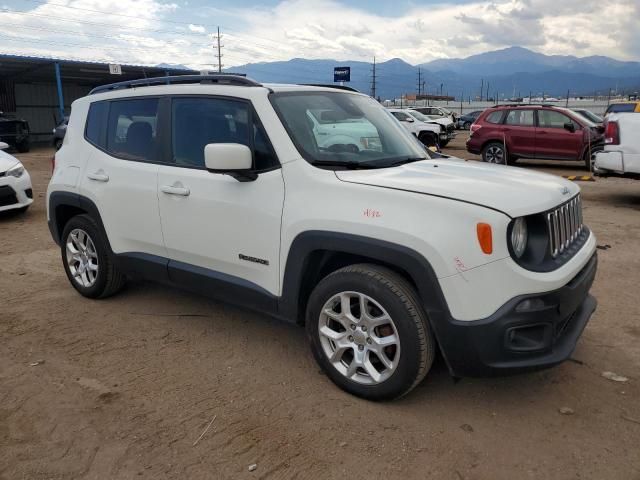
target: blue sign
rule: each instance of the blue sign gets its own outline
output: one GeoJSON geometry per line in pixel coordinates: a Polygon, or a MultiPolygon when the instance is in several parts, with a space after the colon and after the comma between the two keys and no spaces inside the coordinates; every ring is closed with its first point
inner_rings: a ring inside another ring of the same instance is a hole
{"type": "Polygon", "coordinates": [[[335,67],[334,70],[334,82],[350,82],[350,67],[335,67]]]}

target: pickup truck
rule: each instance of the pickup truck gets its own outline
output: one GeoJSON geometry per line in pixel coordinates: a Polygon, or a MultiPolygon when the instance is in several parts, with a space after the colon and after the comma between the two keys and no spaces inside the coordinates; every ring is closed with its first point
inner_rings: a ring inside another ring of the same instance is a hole
{"type": "Polygon", "coordinates": [[[623,175],[640,179],[640,138],[637,134],[640,130],[640,115],[632,113],[612,113],[607,116],[605,126],[605,150],[595,153],[594,173],[602,176],[611,175],[623,175]]]}

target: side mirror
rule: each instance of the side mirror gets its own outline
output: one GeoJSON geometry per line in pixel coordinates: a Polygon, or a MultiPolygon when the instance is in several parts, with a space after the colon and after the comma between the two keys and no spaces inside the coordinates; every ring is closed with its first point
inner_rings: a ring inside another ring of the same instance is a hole
{"type": "Polygon", "coordinates": [[[570,132],[573,133],[576,131],[575,125],[571,122],[568,122],[564,124],[564,128],[570,132]]]}
{"type": "Polygon", "coordinates": [[[415,120],[411,117],[408,117],[405,121],[410,123],[414,123],[415,120]]]}
{"type": "Polygon", "coordinates": [[[253,162],[251,150],[245,145],[233,143],[221,143],[217,144],[207,144],[204,148],[205,168],[212,173],[228,174],[240,182],[253,181],[257,179],[257,174],[251,170],[253,162]]]}
{"type": "Polygon", "coordinates": [[[9,145],[8,144],[4,142],[0,142],[0,150],[4,150],[9,148],[9,145]]]}

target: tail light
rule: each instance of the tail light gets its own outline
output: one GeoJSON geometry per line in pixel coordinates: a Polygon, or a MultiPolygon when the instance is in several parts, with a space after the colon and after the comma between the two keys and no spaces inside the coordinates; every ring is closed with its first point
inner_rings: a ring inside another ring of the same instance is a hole
{"type": "Polygon", "coordinates": [[[619,123],[615,121],[611,121],[607,122],[605,130],[605,143],[609,145],[620,145],[619,123]]]}
{"type": "Polygon", "coordinates": [[[470,136],[472,136],[475,132],[479,131],[482,127],[480,124],[474,123],[470,126],[470,136]]]}

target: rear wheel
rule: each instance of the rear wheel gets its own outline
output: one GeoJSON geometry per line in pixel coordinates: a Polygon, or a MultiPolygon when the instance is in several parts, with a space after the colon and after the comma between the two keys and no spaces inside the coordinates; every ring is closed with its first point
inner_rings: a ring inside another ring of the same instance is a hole
{"type": "Polygon", "coordinates": [[[489,163],[502,164],[507,165],[507,152],[505,147],[503,143],[495,142],[491,142],[484,147],[482,151],[482,157],[483,161],[489,163]]]}
{"type": "Polygon", "coordinates": [[[23,140],[23,141],[16,144],[16,150],[20,153],[25,153],[29,152],[30,148],[30,144],[28,140],[23,140]]]}
{"type": "Polygon", "coordinates": [[[60,149],[63,143],[63,140],[61,139],[56,139],[55,142],[55,149],[58,150],[60,149]]]}
{"type": "Polygon", "coordinates": [[[470,130],[471,124],[470,122],[465,122],[463,125],[463,129],[466,130],[470,130]]]}
{"type": "Polygon", "coordinates": [[[113,255],[108,245],[108,241],[102,231],[93,218],[87,215],[79,215],[74,217],[65,225],[62,236],[61,249],[62,259],[66,274],[74,288],[82,295],[89,298],[105,298],[118,292],[125,284],[125,277],[118,269],[113,260],[113,255]]]}
{"type": "Polygon", "coordinates": [[[320,366],[334,383],[351,394],[371,400],[384,400],[396,398],[406,394],[422,381],[433,363],[435,346],[425,313],[414,289],[403,277],[388,269],[374,265],[360,264],[343,268],[327,276],[316,286],[309,299],[306,315],[306,327],[313,354],[320,366]]]}
{"type": "Polygon", "coordinates": [[[435,147],[437,150],[439,147],[437,136],[434,133],[428,132],[423,132],[419,135],[419,139],[427,148],[431,147],[435,147]]]}

